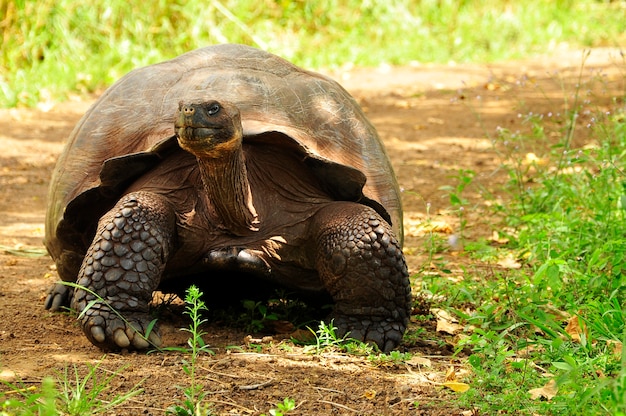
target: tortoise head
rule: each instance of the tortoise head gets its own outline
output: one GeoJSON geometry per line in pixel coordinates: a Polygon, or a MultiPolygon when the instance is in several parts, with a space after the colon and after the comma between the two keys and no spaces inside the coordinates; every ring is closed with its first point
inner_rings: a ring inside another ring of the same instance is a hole
{"type": "Polygon", "coordinates": [[[178,142],[182,148],[198,157],[205,158],[221,158],[226,153],[232,153],[240,148],[242,140],[242,129],[240,113],[236,106],[230,103],[211,100],[206,102],[192,103],[179,102],[175,123],[175,130],[178,142]]]}

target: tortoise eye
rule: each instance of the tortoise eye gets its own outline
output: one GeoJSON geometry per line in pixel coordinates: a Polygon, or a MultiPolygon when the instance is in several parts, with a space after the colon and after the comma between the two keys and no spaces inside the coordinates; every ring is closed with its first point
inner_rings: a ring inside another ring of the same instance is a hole
{"type": "Polygon", "coordinates": [[[213,115],[217,114],[220,110],[221,108],[219,104],[215,103],[209,106],[208,113],[209,115],[213,115]]]}

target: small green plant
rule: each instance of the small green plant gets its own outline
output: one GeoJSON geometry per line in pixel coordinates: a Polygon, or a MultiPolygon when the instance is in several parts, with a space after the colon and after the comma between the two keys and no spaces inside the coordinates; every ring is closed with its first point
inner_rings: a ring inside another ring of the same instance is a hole
{"type": "Polygon", "coordinates": [[[165,348],[166,351],[175,351],[189,353],[190,357],[189,361],[183,359],[183,369],[189,378],[189,386],[183,389],[185,399],[183,403],[174,405],[167,409],[166,413],[179,416],[205,416],[210,414],[209,405],[204,403],[206,394],[202,391],[203,386],[197,381],[197,364],[200,354],[204,353],[213,354],[213,351],[204,343],[203,336],[207,334],[200,328],[207,321],[200,316],[203,312],[208,310],[202,298],[203,294],[194,284],[187,289],[185,298],[186,306],[185,314],[189,316],[191,320],[189,327],[181,329],[191,334],[187,342],[188,348],[179,348],[175,347],[165,348]]]}
{"type": "Polygon", "coordinates": [[[210,316],[215,321],[219,321],[230,327],[238,327],[251,334],[257,334],[266,332],[271,333],[284,330],[288,323],[300,328],[313,321],[317,321],[316,317],[320,315],[327,305],[311,305],[299,299],[296,294],[277,288],[273,293],[269,292],[261,294],[255,299],[242,299],[238,304],[234,303],[213,309],[210,316]]]}
{"type": "Polygon", "coordinates": [[[245,327],[246,331],[255,332],[263,330],[269,322],[278,320],[278,314],[269,311],[266,303],[261,301],[245,300],[241,302],[246,312],[244,318],[247,323],[245,327]]]}
{"type": "Polygon", "coordinates": [[[369,355],[373,352],[375,347],[365,343],[349,337],[349,333],[348,333],[341,337],[336,334],[337,329],[333,324],[333,320],[327,325],[322,321],[319,323],[318,330],[314,332],[312,328],[307,328],[315,335],[315,343],[316,344],[304,347],[306,352],[312,352],[316,354],[320,354],[326,350],[335,350],[357,355],[369,355]]]}
{"type": "MultiPolygon", "coordinates": [[[[283,416],[288,414],[288,413],[296,408],[295,404],[295,400],[290,398],[284,398],[283,403],[277,403],[275,408],[269,410],[269,415],[274,416],[283,416]]],[[[262,414],[262,416],[267,416],[266,414],[262,414]]]]}
{"type": "Polygon", "coordinates": [[[102,378],[98,376],[100,362],[95,365],[88,365],[89,370],[86,376],[82,380],[79,375],[77,366],[73,366],[73,372],[74,380],[70,381],[71,375],[67,368],[66,368],[62,377],[60,377],[61,382],[60,399],[62,404],[61,409],[63,414],[73,415],[80,416],[78,415],[105,413],[122,404],[132,397],[142,392],[142,390],[135,387],[130,391],[122,395],[116,395],[106,400],[102,399],[103,393],[111,388],[111,381],[123,371],[123,368],[102,378]]]}
{"type": "Polygon", "coordinates": [[[143,391],[136,385],[126,393],[105,396],[110,389],[112,380],[120,374],[123,369],[101,376],[100,366],[101,360],[95,365],[88,365],[88,371],[85,377],[81,377],[77,366],[73,365],[73,375],[66,367],[63,373],[57,377],[59,388],[51,377],[45,377],[39,390],[28,388],[21,383],[16,384],[4,383],[12,391],[0,393],[0,416],[18,415],[29,415],[52,416],[61,415],[76,416],[102,414],[110,412],[143,391]],[[18,395],[22,399],[9,397],[18,395]]]}
{"type": "Polygon", "coordinates": [[[0,416],[25,415],[55,416],[59,414],[58,401],[61,393],[56,389],[54,380],[50,377],[44,377],[39,390],[31,387],[27,387],[21,383],[15,383],[1,382],[11,390],[0,393],[0,416]]]}

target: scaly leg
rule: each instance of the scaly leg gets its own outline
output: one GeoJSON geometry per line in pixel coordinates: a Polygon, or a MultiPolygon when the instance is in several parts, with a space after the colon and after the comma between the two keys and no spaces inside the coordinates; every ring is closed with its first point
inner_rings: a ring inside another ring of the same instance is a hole
{"type": "Polygon", "coordinates": [[[151,344],[158,346],[162,342],[155,327],[146,339],[145,335],[150,321],[148,306],[158,285],[168,257],[172,249],[175,230],[175,213],[164,197],[146,192],[135,192],[125,196],[106,214],[100,219],[95,237],[87,252],[78,275],[77,284],[81,286],[75,290],[72,306],[78,312],[83,332],[92,343],[104,350],[115,350],[123,348],[145,349],[151,344]],[[103,299],[99,301],[93,292],[103,299]]]}
{"type": "Polygon", "coordinates": [[[376,344],[382,351],[389,351],[398,345],[408,324],[411,306],[411,292],[407,268],[400,246],[390,227],[373,209],[356,203],[336,202],[326,207],[316,214],[313,220],[312,229],[317,241],[316,266],[322,282],[333,298],[335,305],[332,315],[340,336],[349,332],[349,337],[376,344]]]}

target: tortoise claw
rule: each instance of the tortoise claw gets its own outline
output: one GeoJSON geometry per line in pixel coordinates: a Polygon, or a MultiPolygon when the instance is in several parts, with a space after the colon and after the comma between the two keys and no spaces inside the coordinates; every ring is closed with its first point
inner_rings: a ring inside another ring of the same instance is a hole
{"type": "Polygon", "coordinates": [[[69,307],[72,298],[73,290],[68,286],[62,283],[54,283],[50,289],[44,305],[45,309],[54,312],[60,311],[59,310],[64,307],[69,307]]]}
{"type": "Polygon", "coordinates": [[[378,347],[383,352],[389,352],[398,346],[402,340],[405,329],[405,325],[398,323],[397,320],[390,318],[381,318],[371,317],[368,319],[362,317],[352,316],[335,316],[332,321],[336,328],[336,334],[340,337],[347,336],[378,347]]]}
{"type": "Polygon", "coordinates": [[[109,306],[101,302],[96,302],[88,308],[83,310],[80,320],[83,331],[91,343],[106,351],[113,351],[122,349],[143,350],[147,349],[151,346],[157,348],[163,343],[155,327],[150,330],[152,326],[148,314],[138,312],[126,313],[124,319],[121,318],[110,309],[109,306]]]}
{"type": "Polygon", "coordinates": [[[105,339],[106,339],[105,335],[104,330],[102,327],[98,326],[94,326],[90,328],[92,338],[97,342],[100,343],[104,343],[105,339]]]}
{"type": "Polygon", "coordinates": [[[126,348],[130,345],[130,341],[127,336],[126,337],[125,331],[120,328],[115,331],[113,335],[113,340],[118,347],[122,348],[126,348]]]}

